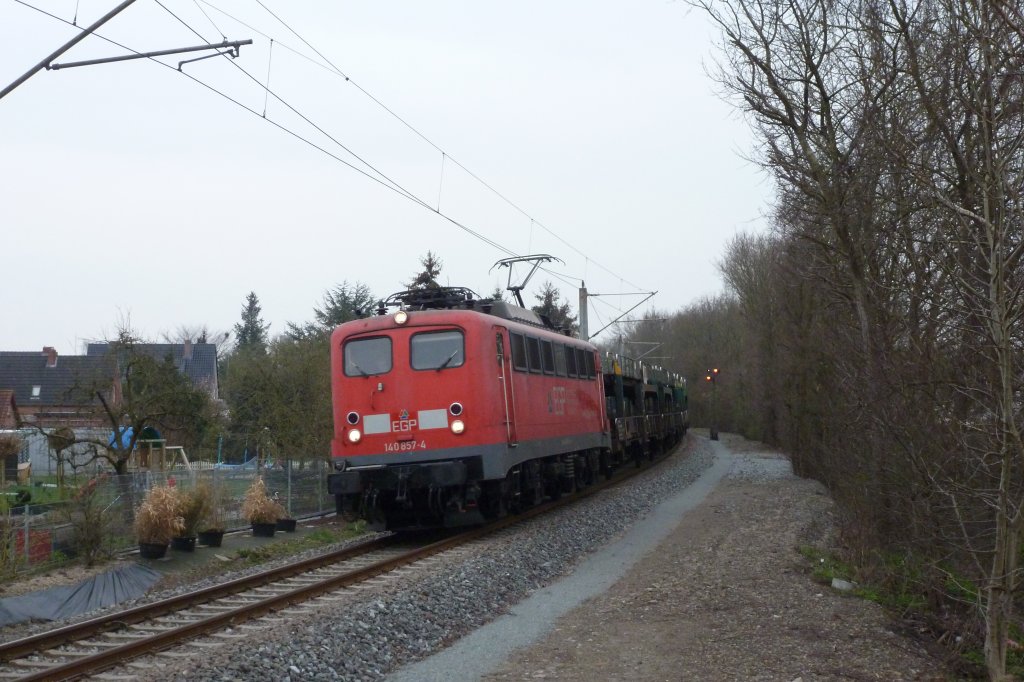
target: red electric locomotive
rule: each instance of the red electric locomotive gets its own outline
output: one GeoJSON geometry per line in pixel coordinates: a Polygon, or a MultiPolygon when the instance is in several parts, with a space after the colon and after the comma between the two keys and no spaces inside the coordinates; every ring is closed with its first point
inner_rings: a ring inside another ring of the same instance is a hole
{"type": "Polygon", "coordinates": [[[551,330],[532,310],[499,301],[477,300],[471,291],[456,287],[396,293],[374,316],[342,324],[332,333],[331,362],[335,435],[331,446],[336,472],[328,477],[328,489],[336,498],[339,513],[354,512],[390,529],[475,524],[587,484],[611,464],[611,437],[600,358],[594,345],[551,330]]]}

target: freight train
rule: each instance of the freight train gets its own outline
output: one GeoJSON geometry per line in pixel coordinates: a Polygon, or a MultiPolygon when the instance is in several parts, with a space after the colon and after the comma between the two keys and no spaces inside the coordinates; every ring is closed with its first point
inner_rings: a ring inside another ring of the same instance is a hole
{"type": "Polygon", "coordinates": [[[335,471],[328,476],[328,492],[335,497],[339,515],[361,515],[375,527],[395,530],[472,525],[518,511],[589,485],[628,462],[642,462],[676,443],[688,429],[686,384],[678,375],[612,354],[605,354],[592,344],[553,329],[548,320],[520,305],[479,298],[468,288],[446,287],[399,292],[380,304],[376,315],[341,324],[331,338],[331,375],[334,427],[332,458],[335,471]]]}

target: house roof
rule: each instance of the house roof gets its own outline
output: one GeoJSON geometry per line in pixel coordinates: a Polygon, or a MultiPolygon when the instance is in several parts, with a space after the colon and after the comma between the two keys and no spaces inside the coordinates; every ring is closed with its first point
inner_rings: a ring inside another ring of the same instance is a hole
{"type": "MultiPolygon", "coordinates": [[[[214,398],[218,398],[217,367],[217,358],[216,345],[211,343],[189,343],[185,344],[137,344],[132,347],[136,352],[143,353],[157,360],[163,360],[169,356],[178,370],[192,381],[195,386],[205,388],[214,398]]],[[[106,343],[89,343],[87,349],[87,357],[95,358],[104,357],[109,353],[110,345],[106,343]]]]}
{"type": "Polygon", "coordinates": [[[13,392],[16,403],[26,407],[34,404],[45,405],[65,405],[91,402],[91,396],[75,396],[74,388],[102,376],[113,377],[108,365],[109,361],[102,357],[76,356],[60,356],[54,366],[48,366],[48,355],[38,352],[22,352],[0,351],[0,389],[13,392]]]}

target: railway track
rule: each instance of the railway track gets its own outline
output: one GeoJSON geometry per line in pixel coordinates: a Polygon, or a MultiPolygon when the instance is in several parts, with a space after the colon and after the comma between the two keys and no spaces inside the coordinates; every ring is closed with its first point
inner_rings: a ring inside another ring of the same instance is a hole
{"type": "MultiPolygon", "coordinates": [[[[378,577],[454,549],[508,527],[583,499],[648,469],[623,468],[612,479],[495,522],[432,542],[416,541],[400,535],[392,535],[185,594],[92,619],[0,645],[0,680],[67,680],[100,673],[146,655],[162,652],[187,642],[200,647],[246,637],[247,624],[269,614],[302,615],[292,609],[309,602],[334,602],[349,598],[344,593],[378,577]]],[[[128,671],[110,679],[131,679],[128,671]]]]}

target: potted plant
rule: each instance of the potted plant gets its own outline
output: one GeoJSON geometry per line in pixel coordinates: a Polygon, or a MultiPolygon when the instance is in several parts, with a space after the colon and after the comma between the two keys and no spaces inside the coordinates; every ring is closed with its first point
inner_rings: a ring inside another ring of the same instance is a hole
{"type": "Polygon", "coordinates": [[[263,478],[256,478],[246,492],[242,507],[243,514],[252,526],[253,535],[263,537],[273,537],[276,527],[276,522],[283,510],[280,505],[269,497],[263,478]]]}
{"type": "Polygon", "coordinates": [[[194,551],[197,539],[198,530],[210,504],[210,492],[209,487],[200,484],[187,491],[179,489],[180,514],[183,521],[182,531],[171,539],[171,545],[172,549],[183,551],[194,551]]]}
{"type": "Polygon", "coordinates": [[[289,515],[288,511],[285,508],[278,500],[276,492],[272,499],[278,507],[278,517],[276,523],[276,530],[286,532],[296,532],[297,520],[289,515]]]}
{"type": "Polygon", "coordinates": [[[140,555],[144,558],[163,558],[171,538],[182,533],[184,529],[184,520],[180,514],[181,504],[178,491],[171,486],[154,486],[147,492],[143,501],[136,511],[134,526],[140,549],[140,555]]]}
{"type": "Polygon", "coordinates": [[[198,543],[210,547],[220,547],[226,530],[225,517],[225,504],[223,487],[203,481],[198,484],[197,488],[201,487],[205,489],[209,502],[206,506],[204,515],[200,523],[198,535],[198,543]]]}

